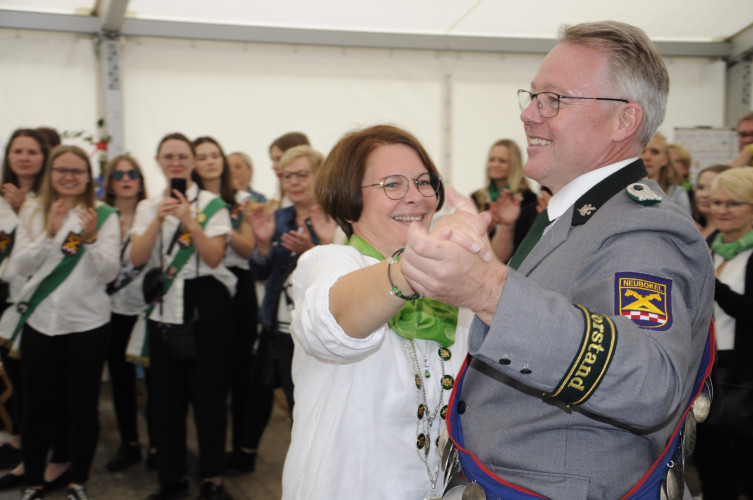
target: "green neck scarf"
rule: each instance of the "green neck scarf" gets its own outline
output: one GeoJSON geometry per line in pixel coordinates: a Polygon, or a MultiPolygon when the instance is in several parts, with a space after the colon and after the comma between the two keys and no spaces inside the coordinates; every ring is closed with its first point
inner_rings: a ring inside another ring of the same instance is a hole
{"type": "MultiPolygon", "coordinates": [[[[458,308],[429,298],[421,298],[414,301],[406,301],[405,305],[388,322],[389,326],[400,336],[407,339],[419,338],[435,341],[445,348],[454,345],[458,314],[458,308]]],[[[359,251],[363,255],[382,261],[386,258],[359,236],[353,235],[347,243],[359,251]]]]}
{"type": "Polygon", "coordinates": [[[743,235],[741,238],[736,241],[729,243],[725,243],[723,242],[721,233],[717,235],[711,247],[714,253],[721,255],[726,260],[730,260],[737,256],[740,253],[752,247],[753,247],[753,230],[743,235]]]}
{"type": "MultiPolygon", "coordinates": [[[[498,199],[501,193],[502,189],[497,188],[497,183],[492,179],[488,187],[489,201],[494,203],[498,199]]],[[[507,189],[510,187],[506,185],[503,189],[507,189]]]]}

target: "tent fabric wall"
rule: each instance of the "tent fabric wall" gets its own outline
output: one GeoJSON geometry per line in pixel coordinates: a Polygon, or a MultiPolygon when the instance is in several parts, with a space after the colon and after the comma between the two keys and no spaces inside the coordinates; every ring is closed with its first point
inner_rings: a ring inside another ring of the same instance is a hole
{"type": "MultiPolygon", "coordinates": [[[[153,191],[165,185],[154,159],[157,142],[167,132],[180,131],[191,137],[210,134],[220,141],[226,151],[241,150],[250,154],[256,165],[254,187],[272,196],[278,187],[268,160],[267,146],[276,137],[292,129],[308,133],[314,147],[326,154],[342,134],[355,127],[385,122],[401,125],[415,134],[429,150],[446,179],[462,193],[469,193],[483,184],[485,159],[490,143],[506,136],[525,144],[515,93],[518,88],[528,88],[543,55],[346,48],[142,38],[128,38],[123,41],[120,64],[124,115],[125,149],[138,158],[147,173],[147,186],[153,191]]],[[[98,73],[94,41],[82,36],[0,29],[0,137],[3,143],[18,126],[52,125],[61,130],[86,129],[95,132],[98,117],[96,84],[98,73]]],[[[667,116],[661,128],[670,139],[674,128],[699,125],[722,126],[724,117],[725,63],[708,59],[675,57],[666,61],[672,81],[667,116]]]]}

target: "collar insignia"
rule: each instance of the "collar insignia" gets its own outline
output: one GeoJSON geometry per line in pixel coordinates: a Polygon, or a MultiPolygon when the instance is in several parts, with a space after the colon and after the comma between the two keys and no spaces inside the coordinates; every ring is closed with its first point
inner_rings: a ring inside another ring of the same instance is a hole
{"type": "Polygon", "coordinates": [[[648,206],[659,203],[662,199],[662,197],[651,190],[647,185],[640,183],[632,183],[626,189],[626,194],[632,199],[643,205],[648,206]]]}
{"type": "Polygon", "coordinates": [[[61,250],[65,256],[71,256],[75,255],[79,252],[82,242],[82,236],[73,232],[69,232],[61,246],[61,250]]]}
{"type": "Polygon", "coordinates": [[[588,204],[584,205],[577,209],[580,215],[586,217],[586,216],[590,216],[596,209],[592,204],[588,203],[588,204]]]}
{"type": "Polygon", "coordinates": [[[615,274],[615,314],[627,317],[640,327],[646,329],[660,331],[669,329],[672,324],[671,297],[671,280],[639,273],[622,272],[615,274]]]}

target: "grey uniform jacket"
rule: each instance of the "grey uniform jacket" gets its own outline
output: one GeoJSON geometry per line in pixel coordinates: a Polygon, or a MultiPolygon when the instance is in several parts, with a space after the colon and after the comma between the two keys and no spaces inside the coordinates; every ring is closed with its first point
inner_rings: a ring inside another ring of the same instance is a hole
{"type": "Polygon", "coordinates": [[[709,330],[713,304],[714,276],[709,249],[687,212],[672,204],[653,180],[640,182],[664,199],[656,205],[644,204],[627,195],[626,187],[647,175],[640,159],[599,183],[552,225],[515,272],[511,268],[493,322],[489,327],[476,318],[470,332],[469,351],[472,357],[460,398],[465,407],[461,417],[465,446],[499,477],[553,499],[619,499],[635,484],[661,453],[687,404],[709,330]]]}

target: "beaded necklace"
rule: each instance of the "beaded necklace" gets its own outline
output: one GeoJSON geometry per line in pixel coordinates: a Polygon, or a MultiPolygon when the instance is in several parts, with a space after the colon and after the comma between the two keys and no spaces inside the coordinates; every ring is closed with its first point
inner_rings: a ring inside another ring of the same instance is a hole
{"type": "Polygon", "coordinates": [[[432,495],[437,495],[436,487],[440,472],[440,462],[438,441],[441,430],[437,425],[436,436],[432,436],[432,427],[438,415],[445,420],[447,406],[444,402],[444,392],[452,389],[454,382],[454,377],[445,372],[445,362],[450,360],[451,354],[450,349],[439,346],[437,352],[440,362],[442,375],[440,380],[441,388],[436,405],[432,410],[429,406],[425,382],[431,378],[431,374],[427,357],[425,355],[423,369],[419,362],[417,349],[415,341],[411,339],[403,339],[409,352],[413,365],[415,382],[417,390],[417,408],[416,445],[418,449],[418,453],[425,466],[432,490],[432,495]],[[430,452],[432,447],[436,457],[434,468],[430,464],[430,452]]]}

